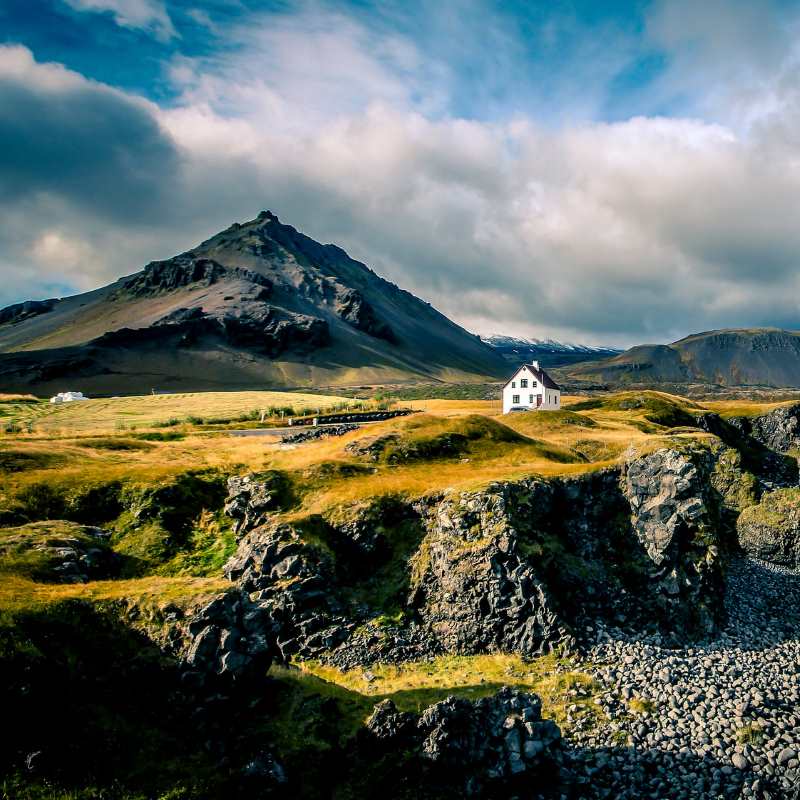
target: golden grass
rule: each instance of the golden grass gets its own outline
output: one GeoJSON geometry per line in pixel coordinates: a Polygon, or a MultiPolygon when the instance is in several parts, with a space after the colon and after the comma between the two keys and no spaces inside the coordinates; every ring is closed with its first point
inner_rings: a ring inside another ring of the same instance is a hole
{"type": "Polygon", "coordinates": [[[737,416],[757,416],[768,412],[782,406],[789,406],[798,403],[797,399],[778,402],[734,400],[714,401],[708,401],[704,402],[704,406],[709,410],[714,412],[725,418],[737,416]]]}
{"type": "Polygon", "coordinates": [[[260,391],[242,391],[238,392],[204,392],[138,396],[90,400],[59,405],[37,404],[19,408],[18,422],[34,421],[36,435],[61,436],[110,433],[122,428],[152,428],[173,419],[184,419],[190,416],[215,417],[233,417],[273,406],[323,408],[349,402],[347,398],[331,395],[320,395],[304,393],[260,391]]]}
{"type": "Polygon", "coordinates": [[[7,612],[39,610],[49,605],[66,600],[81,600],[96,602],[130,599],[160,605],[179,600],[189,602],[229,590],[232,584],[222,578],[175,577],[159,577],[153,576],[128,580],[114,580],[96,581],[83,584],[60,584],[40,583],[12,575],[3,575],[0,579],[0,612],[7,612]]]}
{"type": "MultiPolygon", "coordinates": [[[[470,656],[443,656],[427,661],[372,665],[369,670],[343,671],[316,661],[299,662],[296,666],[301,672],[368,698],[375,702],[390,697],[401,710],[420,712],[429,705],[451,694],[473,699],[491,694],[505,684],[541,696],[544,716],[553,718],[560,724],[566,724],[568,705],[575,704],[584,712],[592,710],[591,699],[597,688],[590,675],[576,670],[569,664],[553,654],[528,661],[516,655],[496,653],[470,656]],[[579,687],[581,698],[569,693],[579,687]]],[[[291,670],[277,670],[284,677],[291,670]]]]}
{"type": "MultiPolygon", "coordinates": [[[[113,450],[116,437],[124,445],[129,432],[110,434],[89,424],[107,425],[112,418],[113,401],[90,401],[69,407],[68,413],[79,415],[93,403],[110,404],[104,412],[90,414],[81,421],[80,437],[7,436],[0,444],[0,464],[18,461],[23,465],[4,474],[0,486],[0,505],[11,506],[14,495],[30,484],[43,482],[68,489],[113,481],[154,482],[188,470],[212,468],[236,473],[276,468],[290,473],[301,501],[293,514],[322,513],[337,505],[391,493],[413,497],[447,489],[470,490],[497,480],[517,479],[537,474],[544,476],[569,475],[609,466],[631,446],[642,451],[676,441],[663,430],[646,433],[638,423],[639,409],[624,411],[602,408],[573,412],[475,416],[478,411],[492,407],[483,400],[425,400],[429,413],[369,424],[344,436],[318,440],[313,443],[286,447],[270,437],[236,437],[224,432],[186,432],[181,440],[149,442],[144,449],[113,450]],[[346,446],[357,439],[395,433],[402,436],[435,435],[475,424],[487,416],[494,422],[485,425],[489,439],[477,439],[462,456],[426,461],[408,461],[400,464],[374,463],[346,452],[346,446]],[[529,439],[517,442],[492,439],[495,422],[529,439]],[[345,477],[348,464],[358,466],[345,477]],[[104,434],[102,443],[91,439],[104,434]]],[[[255,398],[276,397],[274,393],[243,392],[125,398],[120,401],[138,412],[140,418],[161,416],[162,403],[175,403],[188,396],[195,413],[216,413],[234,397],[240,408],[252,407],[255,398]]],[[[700,431],[682,433],[683,438],[701,438],[700,431]]],[[[304,396],[280,393],[280,399],[304,396]]]]}

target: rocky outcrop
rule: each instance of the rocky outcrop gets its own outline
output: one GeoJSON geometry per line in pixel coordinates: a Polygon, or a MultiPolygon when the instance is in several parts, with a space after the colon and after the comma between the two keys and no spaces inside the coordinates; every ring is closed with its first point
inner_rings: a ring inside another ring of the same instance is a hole
{"type": "Polygon", "coordinates": [[[514,502],[508,485],[496,484],[483,492],[467,493],[444,498],[426,511],[428,532],[414,559],[411,604],[447,652],[470,653],[498,650],[532,656],[546,652],[558,645],[570,645],[573,641],[564,621],[558,615],[554,601],[532,566],[520,553],[517,535],[512,525],[510,506],[514,502]]]}
{"type": "Polygon", "coordinates": [[[290,525],[280,524],[255,529],[242,538],[236,553],[224,567],[225,575],[251,596],[274,623],[277,649],[286,661],[292,656],[312,658],[339,645],[356,624],[344,615],[344,610],[336,596],[335,570],[331,560],[322,550],[307,545],[290,525]]]}
{"type": "Polygon", "coordinates": [[[212,259],[192,257],[186,253],[167,260],[151,262],[139,273],[123,283],[122,291],[137,297],[145,297],[160,293],[169,292],[195,284],[208,287],[224,279],[245,281],[260,287],[268,293],[273,285],[265,276],[250,270],[234,267],[226,267],[212,259]]]}
{"type": "Polygon", "coordinates": [[[733,521],[744,506],[754,502],[754,478],[743,470],[736,453],[717,443],[708,446],[695,444],[630,455],[622,467],[573,477],[493,483],[482,490],[426,496],[414,502],[390,497],[332,510],[327,518],[311,517],[289,525],[271,522],[279,486],[254,475],[230,480],[227,512],[235,519],[239,548],[224,570],[227,576],[259,604],[276,627],[276,646],[284,658],[319,658],[345,670],[379,661],[417,660],[447,653],[515,652],[528,657],[575,646],[595,620],[630,630],[646,630],[676,642],[710,635],[723,621],[721,555],[733,545],[733,521]]]}
{"type": "Polygon", "coordinates": [[[630,459],[624,466],[622,478],[623,492],[630,503],[632,526],[651,563],[650,578],[657,586],[659,603],[677,622],[684,621],[688,629],[707,634],[712,633],[723,619],[721,602],[723,583],[720,556],[722,537],[719,503],[710,497],[710,476],[714,461],[708,450],[687,450],[663,449],[641,457],[630,459]]]}
{"type": "Polygon", "coordinates": [[[49,299],[40,301],[30,300],[8,306],[0,310],[0,325],[13,324],[32,318],[51,311],[56,305],[58,301],[54,299],[49,299]]]}
{"type": "Polygon", "coordinates": [[[355,328],[377,338],[383,339],[391,343],[396,343],[397,338],[389,325],[378,318],[376,312],[359,291],[337,284],[334,289],[333,310],[344,321],[355,328]]]}
{"type": "Polygon", "coordinates": [[[323,346],[329,341],[329,327],[325,320],[309,315],[286,311],[258,301],[243,300],[240,304],[221,313],[207,313],[198,307],[177,309],[149,326],[135,329],[123,328],[105,333],[90,342],[96,347],[128,348],[145,345],[164,345],[169,343],[179,347],[189,347],[205,336],[224,341],[231,345],[256,351],[273,358],[288,350],[300,351],[323,346]]]}
{"type": "Polygon", "coordinates": [[[249,599],[246,593],[239,590],[231,590],[195,605],[181,605],[173,603],[155,610],[135,601],[127,601],[125,616],[129,622],[142,630],[180,664],[182,681],[187,688],[203,693],[227,689],[263,679],[272,662],[274,652],[275,626],[264,609],[249,599]]]}
{"type": "Polygon", "coordinates": [[[272,358],[289,349],[302,349],[321,347],[328,343],[330,337],[328,323],[324,320],[310,315],[287,311],[262,303],[245,303],[226,311],[220,320],[226,339],[233,345],[258,349],[272,358]]]}
{"type": "Polygon", "coordinates": [[[398,711],[390,699],[376,706],[365,727],[383,749],[400,748],[415,755],[431,784],[447,779],[449,788],[465,797],[510,790],[511,785],[530,787],[532,779],[547,777],[549,791],[555,790],[560,780],[559,770],[564,761],[560,730],[552,720],[542,720],[539,697],[505,687],[494,695],[473,701],[451,696],[425,709],[419,717],[398,711]]]}
{"type": "Polygon", "coordinates": [[[767,562],[793,568],[800,568],[800,489],[780,489],[764,495],[758,505],[754,505],[744,510],[737,521],[738,541],[743,550],[750,555],[767,562]]]}
{"type": "Polygon", "coordinates": [[[270,513],[279,509],[289,489],[287,479],[280,472],[257,473],[240,476],[231,476],[227,482],[228,495],[225,500],[224,509],[225,513],[234,520],[233,529],[238,538],[258,527],[267,523],[270,513]]]}
{"type": "Polygon", "coordinates": [[[66,583],[83,583],[115,576],[120,561],[109,545],[109,533],[99,528],[63,521],[48,521],[1,529],[0,534],[0,559],[12,561],[22,574],[41,582],[66,583]]]}
{"type": "Polygon", "coordinates": [[[754,417],[736,417],[729,420],[736,428],[770,449],[781,453],[785,453],[791,450],[800,450],[800,404],[781,406],[763,415],[754,417]]]}

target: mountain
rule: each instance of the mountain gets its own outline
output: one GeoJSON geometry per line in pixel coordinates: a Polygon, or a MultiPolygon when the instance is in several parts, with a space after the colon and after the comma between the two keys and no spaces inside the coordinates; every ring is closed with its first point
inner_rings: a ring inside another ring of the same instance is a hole
{"type": "Polygon", "coordinates": [[[800,332],[769,328],[755,329],[723,329],[694,334],[668,345],[638,345],[610,359],[577,365],[564,371],[563,380],[602,384],[614,387],[625,385],[703,384],[727,387],[741,386],[800,387],[800,332]]]}
{"type": "Polygon", "coordinates": [[[19,303],[0,311],[0,383],[5,391],[50,392],[70,388],[97,394],[148,391],[152,388],[176,390],[366,384],[414,380],[476,381],[502,377],[508,366],[497,352],[416,297],[383,279],[335,245],[321,245],[266,211],[250,222],[236,223],[191,250],[164,261],[151,262],[139,272],[96,290],[69,298],[19,303]]]}
{"type": "Polygon", "coordinates": [[[516,365],[525,361],[537,360],[546,368],[559,367],[593,360],[609,358],[618,355],[621,351],[616,349],[595,347],[586,345],[564,343],[550,339],[529,339],[498,335],[492,335],[481,338],[496,350],[508,361],[516,365]]]}

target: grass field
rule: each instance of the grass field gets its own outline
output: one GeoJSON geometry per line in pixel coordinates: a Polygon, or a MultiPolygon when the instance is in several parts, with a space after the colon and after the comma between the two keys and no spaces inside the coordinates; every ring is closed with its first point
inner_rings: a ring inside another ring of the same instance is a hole
{"type": "Polygon", "coordinates": [[[338,396],[301,393],[257,391],[151,395],[90,400],[57,405],[42,401],[37,402],[11,397],[4,401],[0,398],[0,422],[17,423],[24,431],[29,423],[33,425],[33,430],[37,435],[62,436],[118,432],[126,430],[142,430],[186,424],[200,424],[204,421],[220,420],[224,422],[261,416],[262,411],[284,409],[285,414],[321,411],[353,405],[356,401],[338,396]]]}
{"type": "Polygon", "coordinates": [[[34,418],[32,432],[0,435],[0,507],[14,508],[17,496],[45,482],[52,491],[77,492],[82,488],[117,481],[127,484],[154,483],[190,470],[210,469],[230,473],[271,469],[285,471],[297,497],[290,514],[322,513],[332,506],[382,494],[420,495],[436,489],[475,487],[497,479],[511,479],[532,474],[570,474],[611,465],[630,447],[649,448],[679,437],[704,437],[700,430],[684,430],[703,409],[726,413],[761,413],[778,404],[718,402],[703,405],[661,393],[626,393],[594,398],[565,397],[561,412],[502,415],[497,401],[441,399],[402,401],[398,404],[420,412],[407,417],[371,424],[344,436],[318,440],[313,445],[284,446],[269,438],[236,438],[221,430],[208,432],[205,419],[232,419],[260,408],[295,407],[314,401],[318,408],[335,408],[348,401],[340,397],[270,392],[237,392],[150,396],[88,401],[64,406],[9,400],[0,409],[34,418]],[[353,449],[383,436],[390,440],[377,459],[354,455],[353,449]],[[179,424],[158,428],[180,411],[186,415],[179,424]]]}

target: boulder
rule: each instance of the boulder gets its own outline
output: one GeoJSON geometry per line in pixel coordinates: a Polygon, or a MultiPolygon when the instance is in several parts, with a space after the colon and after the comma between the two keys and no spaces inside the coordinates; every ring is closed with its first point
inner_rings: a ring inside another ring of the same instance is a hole
{"type": "Polygon", "coordinates": [[[723,501],[713,487],[711,479],[716,462],[715,454],[706,447],[688,448],[666,448],[641,456],[632,454],[623,465],[621,480],[622,491],[630,505],[632,527],[650,562],[648,570],[649,584],[656,594],[660,616],[670,621],[669,628],[690,635],[711,634],[721,624],[723,614],[722,595],[723,580],[720,558],[723,501]]]}
{"type": "Polygon", "coordinates": [[[287,491],[286,480],[278,473],[265,473],[260,475],[253,473],[242,476],[234,476],[228,479],[227,484],[228,495],[225,500],[224,512],[234,520],[234,533],[240,537],[257,527],[265,524],[269,519],[270,512],[277,510],[280,506],[281,496],[287,491]]]}
{"type": "Polygon", "coordinates": [[[186,679],[198,686],[214,685],[222,681],[229,684],[240,684],[259,680],[264,677],[273,659],[273,644],[275,637],[275,626],[264,609],[251,601],[245,593],[235,590],[218,595],[198,608],[176,613],[171,625],[171,649],[177,655],[184,666],[186,679]]]}
{"type": "Polygon", "coordinates": [[[438,781],[446,781],[450,790],[456,789],[463,797],[486,793],[491,797],[513,784],[530,787],[530,780],[547,777],[549,788],[554,789],[559,783],[559,771],[564,761],[560,729],[552,720],[542,720],[539,697],[504,686],[497,694],[473,701],[452,696],[430,706],[416,719],[411,714],[398,712],[391,699],[377,705],[366,726],[370,734],[378,740],[383,748],[401,748],[414,754],[433,785],[438,781]]]}
{"type": "Polygon", "coordinates": [[[768,562],[794,568],[800,567],[800,489],[780,489],[763,495],[760,504],[744,509],[737,522],[738,541],[743,550],[750,555],[768,562]]]}

